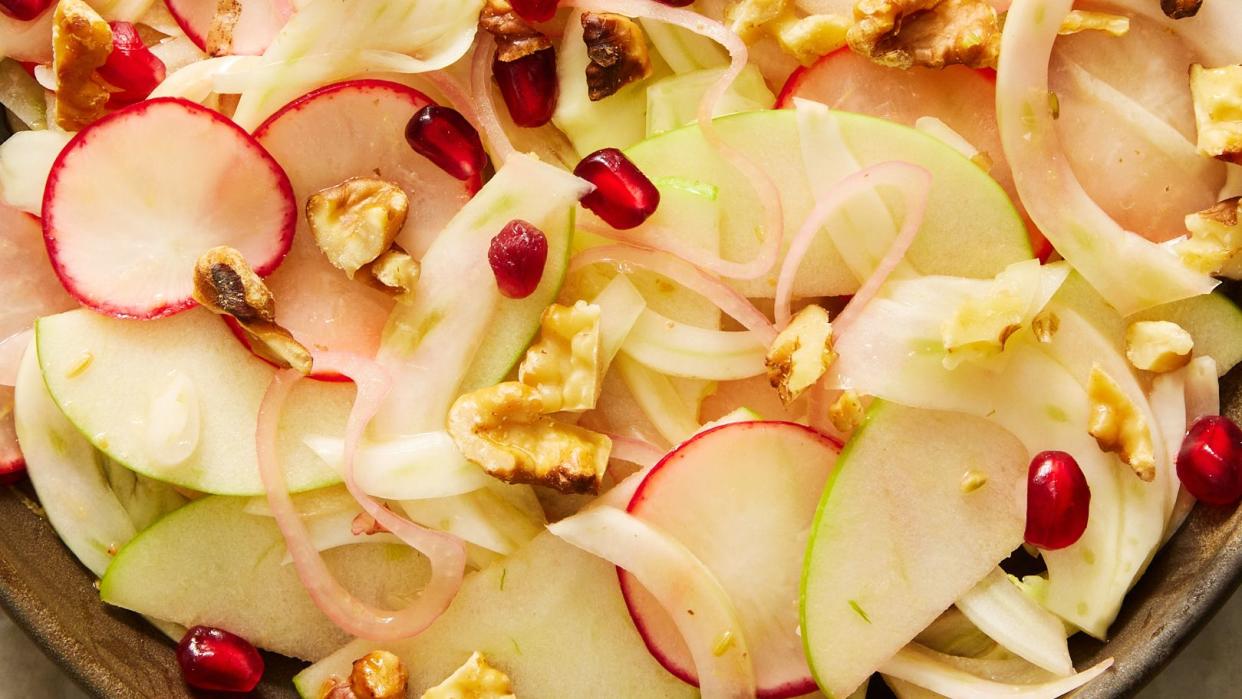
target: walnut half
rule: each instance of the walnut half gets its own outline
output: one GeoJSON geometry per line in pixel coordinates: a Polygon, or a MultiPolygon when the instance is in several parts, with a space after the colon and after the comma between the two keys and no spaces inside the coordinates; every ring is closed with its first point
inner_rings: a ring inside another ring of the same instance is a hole
{"type": "Polygon", "coordinates": [[[53,15],[52,39],[53,55],[52,68],[57,81],[56,98],[56,124],[66,131],[78,131],[104,115],[111,93],[106,82],[98,76],[97,69],[103,66],[112,50],[113,38],[109,25],[92,7],[82,0],[59,0],[53,15]]]}
{"type": "Polygon", "coordinates": [[[306,206],[306,218],[316,243],[334,266],[343,270],[350,279],[364,266],[374,261],[391,248],[407,217],[409,205],[408,195],[398,185],[381,179],[369,177],[354,177],[315,193],[308,198],[306,206]]]}
{"type": "Polygon", "coordinates": [[[1172,19],[1181,19],[1195,16],[1202,6],[1203,0],[1160,0],[1161,8],[1165,15],[1172,19]]]}
{"type": "Polygon", "coordinates": [[[600,341],[600,307],[579,299],[573,307],[554,304],[545,309],[541,319],[541,332],[538,341],[532,344],[519,368],[518,377],[521,382],[536,388],[541,393],[544,412],[581,411],[594,408],[601,388],[602,379],[599,369],[600,341]]]}
{"type": "Polygon", "coordinates": [[[497,58],[502,62],[512,62],[553,46],[551,40],[520,17],[513,9],[509,0],[487,0],[482,8],[479,19],[479,27],[493,35],[497,44],[497,58]]]}
{"type": "Polygon", "coordinates": [[[827,311],[818,305],[808,305],[796,314],[785,329],[780,332],[768,350],[765,361],[769,382],[777,391],[782,402],[788,405],[819,380],[837,358],[833,348],[833,332],[827,311]]]}
{"type": "Polygon", "coordinates": [[[422,695],[422,699],[515,699],[509,676],[490,665],[481,653],[474,652],[462,666],[440,684],[428,690],[422,695]]]}
{"type": "Polygon", "coordinates": [[[1242,65],[1234,65],[1217,68],[1206,68],[1195,63],[1190,70],[1190,83],[1197,128],[1197,145],[1200,152],[1211,157],[1242,165],[1242,65]]]}
{"type": "Polygon", "coordinates": [[[1103,451],[1115,453],[1124,462],[1131,467],[1141,480],[1151,482],[1155,475],[1155,460],[1153,443],[1150,428],[1141,412],[1124,393],[1114,379],[1096,365],[1090,373],[1087,388],[1089,403],[1089,419],[1088,430],[1103,451]]]}
{"type": "Polygon", "coordinates": [[[407,695],[408,673],[401,659],[391,652],[381,650],[370,653],[354,661],[350,678],[350,687],[356,699],[404,699],[407,695]]]}
{"type": "Polygon", "coordinates": [[[262,279],[257,275],[238,251],[228,247],[218,247],[207,251],[197,259],[194,273],[193,296],[198,303],[211,312],[232,317],[247,334],[253,350],[262,357],[282,367],[295,369],[304,375],[312,371],[312,359],[306,348],[296,341],[289,332],[276,323],[274,297],[262,279]]]}
{"type": "Polygon", "coordinates": [[[1242,249],[1242,228],[1239,217],[1240,198],[1235,197],[1221,202],[1206,210],[1189,215],[1184,219],[1190,236],[1175,245],[1175,249],[1182,262],[1191,268],[1203,273],[1231,277],[1238,276],[1234,259],[1242,249]]]}
{"type": "Polygon", "coordinates": [[[993,5],[986,0],[859,0],[854,9],[855,24],[847,31],[846,39],[852,49],[882,65],[905,69],[917,66],[940,68],[953,64],[963,64],[973,68],[996,67],[999,52],[1001,32],[999,19],[993,5]]]}
{"type": "Polygon", "coordinates": [[[609,13],[583,12],[580,19],[583,29],[583,38],[590,62],[585,69],[590,101],[598,101],[612,95],[626,85],[647,78],[652,71],[645,35],[636,21],[622,15],[609,13]]]}

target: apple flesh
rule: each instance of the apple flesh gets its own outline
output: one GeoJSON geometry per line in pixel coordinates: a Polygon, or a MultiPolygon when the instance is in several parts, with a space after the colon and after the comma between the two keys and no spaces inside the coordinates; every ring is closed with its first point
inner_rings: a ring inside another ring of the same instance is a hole
{"type": "Polygon", "coordinates": [[[959,414],[908,408],[878,401],[839,458],[812,525],[802,582],[801,629],[807,660],[819,686],[829,697],[847,696],[1023,542],[1027,449],[1008,432],[984,419],[959,414]],[[962,477],[969,470],[985,476],[987,485],[968,493],[962,491],[962,477]]]}

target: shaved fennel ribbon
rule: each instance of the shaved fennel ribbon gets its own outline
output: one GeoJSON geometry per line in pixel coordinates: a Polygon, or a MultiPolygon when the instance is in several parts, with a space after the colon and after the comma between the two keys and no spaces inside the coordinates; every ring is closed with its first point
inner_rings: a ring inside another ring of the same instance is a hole
{"type": "Polygon", "coordinates": [[[612,263],[623,269],[630,266],[640,267],[666,277],[706,298],[756,336],[764,346],[770,345],[775,338],[777,333],[771,322],[748,300],[722,281],[669,252],[622,244],[590,248],[575,255],[570,266],[570,272],[598,263],[612,263]]]}
{"type": "Polygon", "coordinates": [[[1021,199],[1033,221],[1061,255],[1073,265],[1109,303],[1125,316],[1147,308],[1212,291],[1216,284],[1214,279],[1191,270],[1167,249],[1123,228],[1091,199],[1071,169],[1057,133],[1048,84],[1049,59],[1062,20],[1072,8],[1074,0],[1015,0],[1006,17],[997,78],[997,112],[1003,146],[1021,199]]]}
{"type": "MultiPolygon", "coordinates": [[[[716,107],[746,66],[749,54],[747,46],[738,35],[719,22],[707,18],[693,11],[673,8],[651,0],[568,0],[561,5],[589,11],[614,13],[671,24],[716,41],[729,52],[730,65],[704,94],[698,108],[697,121],[704,140],[749,181],[764,209],[763,241],[755,258],[745,263],[734,262],[680,247],[677,254],[693,259],[696,264],[721,276],[739,279],[755,279],[769,272],[778,260],[784,235],[783,209],[779,191],[769,175],[748,157],[724,141],[712,122],[716,107]]],[[[609,236],[629,242],[641,242],[634,235],[608,232],[609,236]]],[[[677,240],[676,234],[665,232],[660,239],[677,240]]]]}
{"type": "Polygon", "coordinates": [[[495,157],[498,161],[497,166],[502,165],[516,150],[505,131],[499,119],[493,100],[489,74],[497,48],[494,40],[488,32],[480,32],[471,62],[470,78],[473,101],[477,108],[477,121],[495,157]]]}
{"type": "Polygon", "coordinates": [[[1112,667],[1113,659],[1109,658],[1082,672],[1063,678],[1037,684],[1013,684],[985,679],[955,666],[952,657],[941,654],[916,644],[909,644],[879,668],[879,672],[911,683],[939,694],[957,699],[994,699],[998,697],[1017,699],[1056,699],[1084,685],[1112,667]]]}
{"type": "Polygon", "coordinates": [[[424,630],[447,609],[462,582],[466,560],[465,545],[456,537],[422,528],[388,510],[360,489],[352,472],[354,459],[367,425],[381,405],[388,390],[389,378],[374,362],[355,356],[336,353],[316,354],[315,365],[353,379],[358,392],[346,426],[343,474],[346,487],[363,509],[381,525],[431,560],[431,579],[414,604],[402,611],[379,610],[355,597],[331,574],[294,506],[277,453],[278,431],[283,404],[302,375],[292,370],[278,371],[262,400],[256,432],[259,469],[270,506],[301,581],[316,606],[341,629],[353,635],[377,641],[393,641],[413,636],[424,630]]]}
{"type": "Polygon", "coordinates": [[[754,671],[742,629],[731,601],[709,569],[679,542],[636,517],[614,507],[597,507],[548,526],[549,531],[566,542],[628,571],[650,592],[669,613],[693,657],[704,699],[753,699],[756,691],[754,671]]]}

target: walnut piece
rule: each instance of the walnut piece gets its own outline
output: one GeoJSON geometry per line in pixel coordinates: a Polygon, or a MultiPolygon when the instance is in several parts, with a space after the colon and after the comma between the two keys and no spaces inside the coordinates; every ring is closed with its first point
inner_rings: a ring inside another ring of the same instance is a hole
{"type": "Polygon", "coordinates": [[[821,57],[833,52],[845,45],[847,32],[851,23],[847,17],[829,14],[818,14],[799,18],[790,11],[769,23],[769,30],[783,50],[805,66],[810,66],[821,57]]]}
{"type": "Polygon", "coordinates": [[[843,434],[849,434],[861,424],[864,416],[864,408],[857,392],[851,389],[844,390],[829,408],[828,413],[829,419],[834,428],[843,434]]]}
{"type": "Polygon", "coordinates": [[[1197,146],[1201,153],[1222,160],[1242,165],[1242,64],[1209,69],[1195,63],[1190,70],[1190,82],[1198,135],[1197,146]]]}
{"type": "Polygon", "coordinates": [[[354,661],[350,679],[350,687],[357,699],[404,699],[407,695],[408,673],[400,658],[388,651],[379,650],[370,653],[354,661]]]}
{"type": "Polygon", "coordinates": [[[372,262],[391,248],[407,217],[409,201],[404,191],[397,185],[381,179],[368,177],[354,177],[315,193],[308,198],[305,213],[311,231],[317,244],[333,265],[343,270],[351,280],[359,269],[372,262]]]}
{"type": "Polygon", "coordinates": [[[777,20],[791,15],[790,0],[739,0],[726,10],[726,17],[730,29],[746,41],[751,41],[755,39],[758,31],[766,25],[777,20]]]}
{"type": "Polygon", "coordinates": [[[66,131],[78,131],[104,115],[111,92],[108,85],[97,73],[97,69],[105,64],[113,46],[112,32],[107,22],[83,0],[60,0],[54,12],[52,32],[53,59],[52,67],[57,83],[55,108],[57,125],[66,131]]]}
{"type": "Polygon", "coordinates": [[[276,323],[274,297],[262,279],[257,275],[238,251],[228,247],[218,247],[207,251],[197,259],[194,274],[193,298],[202,306],[215,314],[231,316],[245,332],[254,351],[262,357],[282,367],[295,369],[303,374],[310,374],[313,360],[306,348],[296,341],[289,332],[276,323]]]}
{"type": "Polygon", "coordinates": [[[1037,315],[1032,319],[1031,324],[1032,332],[1039,343],[1050,343],[1059,330],[1060,322],[1059,316],[1055,313],[1051,311],[1046,311],[1037,315]]]}
{"type": "Polygon", "coordinates": [[[983,361],[1000,354],[1004,350],[1007,340],[1023,327],[1029,317],[1032,289],[1027,285],[1032,281],[1038,282],[1038,276],[1032,280],[1028,275],[1032,272],[1038,275],[1038,266],[1029,266],[1025,263],[1018,263],[997,275],[987,292],[967,297],[941,326],[941,337],[946,353],[942,364],[948,369],[953,369],[966,361],[983,361]]]}
{"type": "Polygon", "coordinates": [[[422,695],[422,699],[515,699],[509,677],[504,673],[488,664],[482,653],[474,652],[468,660],[442,683],[428,690],[422,695]]]}
{"type": "Polygon", "coordinates": [[[216,0],[215,10],[205,43],[205,51],[208,55],[217,57],[227,55],[231,52],[234,33],[241,16],[242,8],[241,0],[216,0]]]}
{"type": "Polygon", "coordinates": [[[459,450],[469,459],[477,463],[494,477],[507,482],[547,486],[564,493],[597,493],[611,450],[611,442],[606,436],[547,417],[541,394],[538,389],[520,382],[506,382],[465,394],[458,398],[450,410],[448,430],[459,450]]]}
{"type": "Polygon", "coordinates": [[[509,0],[487,0],[480,13],[479,27],[493,35],[497,44],[497,59],[503,62],[511,62],[545,49],[552,48],[553,44],[548,37],[521,18],[513,9],[509,0]]]}
{"type": "Polygon", "coordinates": [[[581,411],[594,408],[600,392],[602,381],[600,369],[600,324],[601,308],[580,299],[571,307],[555,304],[548,307],[542,315],[540,338],[528,350],[518,372],[519,381],[537,389],[540,394],[544,412],[581,411]]]}
{"type": "Polygon", "coordinates": [[[1221,202],[1206,210],[1187,216],[1184,222],[1190,234],[1188,238],[1176,244],[1176,252],[1185,265],[1202,273],[1232,277],[1239,276],[1235,265],[1231,263],[1237,254],[1242,251],[1242,227],[1239,223],[1239,211],[1240,199],[1236,197],[1221,202]]]}
{"type": "Polygon", "coordinates": [[[783,403],[789,404],[820,379],[837,357],[833,349],[833,332],[827,311],[816,305],[808,305],[793,317],[787,327],[778,334],[768,351],[765,360],[769,382],[776,390],[783,403]]]}
{"type": "Polygon", "coordinates": [[[1141,480],[1151,482],[1155,475],[1155,460],[1151,433],[1144,417],[1134,404],[1123,392],[1117,382],[1097,365],[1093,367],[1088,380],[1089,420],[1088,431],[1096,440],[1101,449],[1107,452],[1116,453],[1121,460],[1131,467],[1141,480]]]}
{"type": "Polygon", "coordinates": [[[1162,373],[1172,371],[1182,367],[1190,362],[1194,344],[1192,336],[1184,329],[1175,323],[1167,321],[1141,321],[1130,324],[1125,334],[1126,355],[1132,365],[1141,370],[1162,373]]]}
{"type": "Polygon", "coordinates": [[[1203,0],[1160,0],[1161,8],[1165,15],[1172,19],[1181,19],[1195,16],[1198,12],[1202,5],[1203,0]]]}
{"type": "Polygon", "coordinates": [[[878,64],[905,69],[917,66],[940,68],[952,64],[962,64],[975,68],[996,67],[1000,43],[1000,23],[995,10],[988,0],[859,0],[854,7],[854,24],[847,33],[847,42],[854,51],[870,58],[878,64]]]}
{"type": "Polygon", "coordinates": [[[645,35],[636,21],[619,14],[584,12],[580,16],[589,62],[585,70],[590,101],[598,101],[614,94],[626,85],[648,78],[652,71],[645,35]]]}
{"type": "Polygon", "coordinates": [[[418,261],[404,251],[395,247],[383,253],[372,262],[364,268],[368,275],[381,290],[392,292],[400,296],[407,295],[413,291],[421,273],[421,267],[418,261]]]}
{"type": "Polygon", "coordinates": [[[1116,37],[1125,36],[1130,30],[1130,19],[1123,15],[1080,10],[1071,10],[1063,21],[1058,33],[1062,35],[1069,35],[1087,31],[1101,31],[1116,37]]]}

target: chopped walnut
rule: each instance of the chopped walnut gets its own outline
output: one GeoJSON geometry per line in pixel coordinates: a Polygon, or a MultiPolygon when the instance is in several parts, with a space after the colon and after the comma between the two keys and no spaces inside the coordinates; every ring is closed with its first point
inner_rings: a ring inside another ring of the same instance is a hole
{"type": "Polygon", "coordinates": [[[594,408],[601,388],[600,363],[600,307],[580,300],[571,307],[554,304],[545,309],[541,319],[541,333],[538,341],[529,348],[519,368],[518,380],[539,390],[545,412],[588,410],[594,408]]]}
{"type": "Polygon", "coordinates": [[[1092,370],[1088,382],[1089,418],[1088,431],[1096,440],[1102,450],[1117,454],[1120,459],[1132,468],[1141,480],[1151,482],[1155,477],[1155,460],[1151,432],[1142,413],[1123,392],[1115,380],[1096,365],[1092,370]]]}
{"type": "Polygon", "coordinates": [[[1185,222],[1190,236],[1175,245],[1176,252],[1184,264],[1204,274],[1220,274],[1228,268],[1232,259],[1242,250],[1242,228],[1239,224],[1239,205],[1241,200],[1237,197],[1223,201],[1206,210],[1187,216],[1185,222]]]}
{"type": "Polygon", "coordinates": [[[1209,69],[1196,64],[1190,68],[1190,83],[1198,132],[1197,145],[1201,153],[1222,160],[1242,165],[1242,64],[1209,69]]]}
{"type": "Polygon", "coordinates": [[[350,679],[350,687],[357,699],[404,699],[407,695],[408,673],[400,658],[388,651],[379,650],[370,653],[354,661],[350,679]]]}
{"type": "Polygon", "coordinates": [[[844,46],[846,42],[846,34],[850,24],[849,19],[840,15],[820,14],[800,18],[789,12],[770,23],[769,28],[772,34],[782,48],[804,66],[810,66],[818,59],[844,46]]]}
{"type": "Polygon", "coordinates": [[[1140,321],[1129,325],[1125,337],[1126,355],[1132,365],[1138,369],[1159,373],[1163,373],[1175,370],[1184,366],[1190,362],[1194,344],[1192,336],[1184,329],[1175,323],[1167,321],[1140,321]]]}
{"type": "Polygon", "coordinates": [[[611,450],[611,442],[606,436],[546,417],[542,397],[538,389],[519,382],[506,382],[465,394],[458,398],[450,410],[448,429],[456,445],[467,458],[477,463],[491,475],[503,481],[547,486],[564,493],[597,493],[611,450]]]}
{"type": "Polygon", "coordinates": [[[372,280],[383,290],[395,293],[399,295],[406,295],[412,292],[421,274],[421,266],[411,255],[395,247],[385,252],[364,268],[372,280]]]}
{"type": "Polygon", "coordinates": [[[955,311],[941,326],[941,336],[946,352],[943,362],[946,369],[954,369],[965,361],[982,361],[1001,353],[1010,337],[1022,328],[1028,317],[1031,290],[1025,286],[1029,280],[1025,273],[1032,271],[1038,274],[1037,266],[1033,269],[1018,263],[997,276],[988,292],[966,298],[955,311]]]}
{"type": "Polygon", "coordinates": [[[107,22],[83,0],[60,0],[54,12],[52,32],[53,59],[52,67],[57,83],[55,99],[57,125],[66,131],[78,131],[104,115],[111,92],[108,85],[97,73],[97,69],[105,64],[113,46],[112,32],[107,22]]]}
{"type": "Polygon", "coordinates": [[[1195,16],[1198,12],[1202,5],[1203,0],[1160,0],[1161,8],[1165,15],[1172,19],[1181,19],[1195,16]]]}
{"type": "Polygon", "coordinates": [[[854,24],[847,33],[847,42],[853,50],[882,65],[906,69],[915,66],[939,68],[952,64],[962,64],[975,68],[996,67],[1000,43],[1000,23],[995,10],[988,0],[859,0],[854,9],[854,24]]]}
{"type": "Polygon", "coordinates": [[[768,24],[791,14],[790,5],[790,0],[739,0],[726,11],[726,18],[732,31],[747,41],[753,40],[756,36],[757,31],[768,24]]]}
{"type": "Polygon", "coordinates": [[[586,68],[588,96],[591,101],[597,101],[612,95],[626,85],[647,78],[652,71],[645,35],[639,25],[633,20],[620,14],[583,12],[581,18],[584,41],[590,61],[586,68]]]}
{"type": "Polygon", "coordinates": [[[397,185],[381,179],[366,177],[355,177],[315,193],[308,198],[305,214],[316,243],[333,265],[344,271],[351,280],[357,271],[391,248],[407,217],[409,201],[404,191],[397,185]]]}
{"type": "Polygon", "coordinates": [[[286,368],[293,368],[304,374],[309,374],[312,368],[312,359],[306,348],[296,341],[289,332],[276,323],[274,297],[262,279],[256,274],[238,251],[228,247],[217,247],[205,252],[197,261],[194,273],[193,297],[198,303],[211,312],[232,317],[246,333],[255,352],[266,359],[286,368]]]}
{"type": "Polygon", "coordinates": [[[827,311],[816,305],[808,305],[795,315],[786,328],[778,334],[768,351],[765,360],[769,382],[776,390],[783,403],[788,404],[796,400],[799,395],[818,381],[837,358],[833,348],[833,332],[827,311]]]}
{"type": "Polygon", "coordinates": [[[850,433],[861,424],[864,416],[864,408],[858,394],[853,389],[843,391],[829,408],[828,413],[829,419],[834,428],[844,435],[850,433]]]}
{"type": "Polygon", "coordinates": [[[1069,35],[1087,31],[1101,31],[1116,37],[1125,36],[1130,30],[1130,20],[1127,16],[1108,13],[1079,10],[1072,10],[1063,21],[1059,31],[1059,35],[1069,35]]]}
{"type": "Polygon", "coordinates": [[[1047,311],[1037,315],[1031,322],[1031,327],[1034,335],[1040,343],[1048,343],[1052,341],[1059,329],[1060,323],[1059,315],[1051,311],[1047,311]]]}
{"type": "Polygon", "coordinates": [[[205,44],[205,52],[212,56],[223,56],[231,53],[234,33],[241,16],[242,10],[241,0],[216,0],[216,6],[205,44]]]}
{"type": "Polygon", "coordinates": [[[553,46],[551,40],[544,34],[530,25],[515,12],[508,0],[487,0],[484,5],[480,14],[479,27],[493,35],[497,44],[497,59],[503,62],[511,62],[553,46]]]}
{"type": "Polygon", "coordinates": [[[475,652],[463,665],[439,685],[428,690],[422,695],[422,699],[515,699],[509,677],[504,673],[490,665],[480,653],[475,652]]]}

